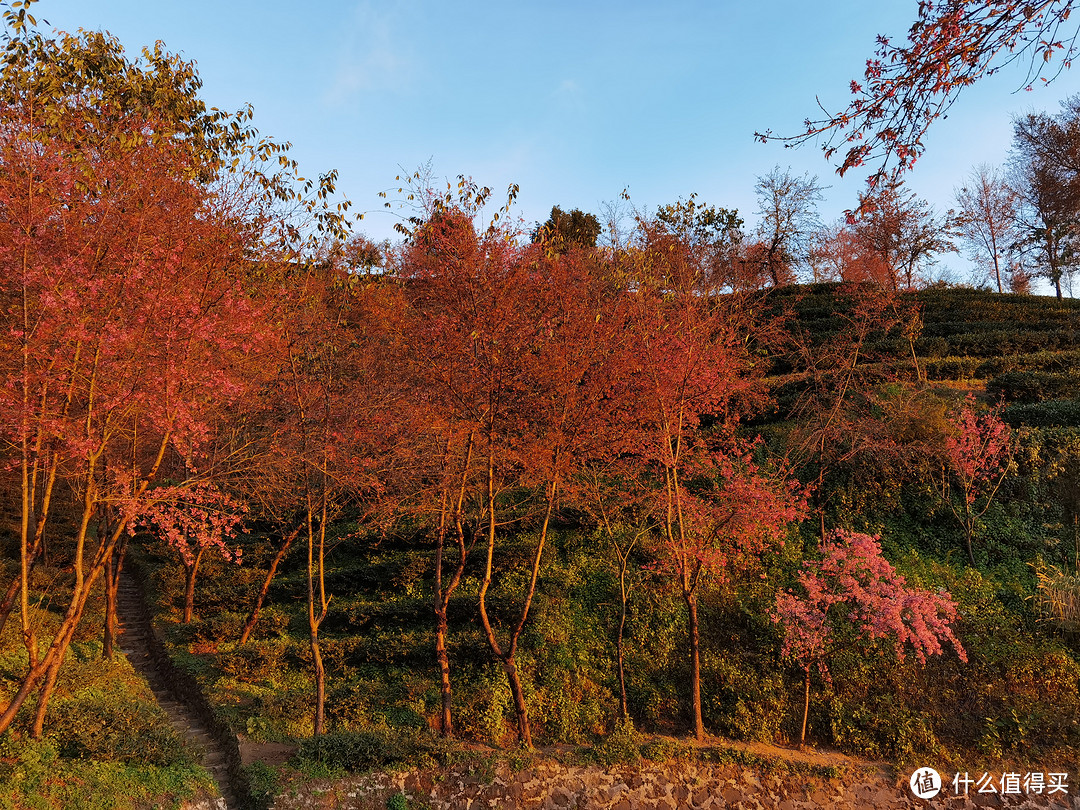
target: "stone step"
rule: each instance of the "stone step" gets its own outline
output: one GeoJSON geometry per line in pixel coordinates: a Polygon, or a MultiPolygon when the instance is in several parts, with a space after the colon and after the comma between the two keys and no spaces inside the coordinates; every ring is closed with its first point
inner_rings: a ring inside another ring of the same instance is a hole
{"type": "Polygon", "coordinates": [[[217,784],[221,798],[217,805],[222,810],[238,807],[239,803],[228,782],[228,760],[225,752],[218,747],[216,742],[194,712],[189,711],[179,695],[175,694],[167,680],[157,671],[149,650],[149,615],[138,591],[123,573],[116,605],[120,621],[119,646],[137,672],[145,677],[158,703],[167,714],[171,726],[199,752],[203,764],[217,784]]]}

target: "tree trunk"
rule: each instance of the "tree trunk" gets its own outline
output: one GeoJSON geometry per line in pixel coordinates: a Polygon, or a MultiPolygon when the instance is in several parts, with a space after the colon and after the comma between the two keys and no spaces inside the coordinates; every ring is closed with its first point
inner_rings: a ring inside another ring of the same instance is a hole
{"type": "Polygon", "coordinates": [[[308,594],[308,615],[310,642],[316,686],[314,720],[314,735],[319,736],[325,732],[325,669],[319,642],[319,629],[328,612],[328,601],[325,589],[325,537],[327,517],[327,494],[324,483],[321,495],[321,505],[318,547],[316,552],[310,492],[307,497],[307,509],[306,524],[308,553],[307,562],[308,594]],[[316,597],[319,602],[316,609],[316,597]]]}
{"type": "MultiPolygon", "coordinates": [[[[116,607],[120,576],[126,547],[126,535],[124,539],[118,540],[111,552],[106,556],[103,585],[105,598],[105,610],[102,659],[112,659],[114,652],[118,626],[117,612],[116,607]]],[[[111,534],[112,526],[107,507],[103,507],[99,521],[98,534],[102,537],[111,534]]]]}
{"type": "Polygon", "coordinates": [[[45,718],[48,704],[54,690],[63,656],[57,655],[47,670],[44,683],[39,694],[38,702],[31,734],[32,739],[38,740],[42,737],[45,718]]]}
{"type": "Polygon", "coordinates": [[[825,434],[823,429],[822,431],[819,444],[819,469],[815,494],[818,503],[819,521],[819,537],[821,542],[824,542],[826,538],[826,526],[825,519],[826,499],[824,495],[824,487],[823,483],[825,466],[825,434]]]}
{"type": "Polygon", "coordinates": [[[278,567],[286,555],[292,543],[302,529],[298,527],[285,537],[284,542],[275,555],[257,596],[251,612],[245,624],[239,640],[240,645],[246,644],[250,637],[258,621],[262,607],[278,567]]]}
{"type": "Polygon", "coordinates": [[[318,636],[318,625],[311,627],[310,645],[313,661],[316,686],[314,728],[314,736],[324,734],[325,710],[325,668],[321,654],[318,636]]]}
{"type": "MultiPolygon", "coordinates": [[[[81,620],[85,604],[95,580],[104,568],[104,559],[100,550],[86,577],[76,576],[76,588],[55,636],[44,656],[38,660],[36,635],[32,628],[24,633],[30,660],[30,666],[16,693],[0,716],[0,735],[8,729],[31,692],[44,677],[45,682],[40,693],[32,733],[36,738],[40,738],[47,706],[59,671],[76,628],[81,620]]],[[[81,573],[82,557],[77,554],[76,570],[81,573]]],[[[80,542],[84,537],[86,522],[84,521],[80,531],[80,542]]]]}
{"type": "MultiPolygon", "coordinates": [[[[25,556],[25,572],[27,579],[45,548],[44,530],[50,507],[52,491],[55,483],[57,463],[55,457],[51,462],[48,478],[42,499],[40,514],[34,509],[34,492],[37,485],[32,482],[30,488],[30,501],[24,504],[29,509],[26,522],[26,529],[33,540],[25,556]]],[[[20,591],[22,577],[20,573],[14,577],[0,605],[0,634],[2,634],[20,591]]]]}
{"type": "Polygon", "coordinates": [[[2,601],[0,601],[0,634],[2,634],[13,608],[20,589],[20,578],[17,574],[13,579],[6,592],[2,601]]]}
{"type": "MultiPolygon", "coordinates": [[[[624,650],[624,634],[627,615],[627,595],[625,591],[625,585],[621,584],[621,611],[616,643],[618,674],[620,693],[620,709],[623,720],[629,718],[627,693],[625,675],[624,650]]],[[[620,579],[624,579],[624,570],[620,575],[620,579]]]]}
{"type": "MultiPolygon", "coordinates": [[[[470,432],[466,445],[466,450],[458,483],[458,491],[452,508],[458,547],[458,562],[444,592],[443,583],[443,564],[448,513],[450,509],[449,494],[445,488],[443,490],[439,524],[436,541],[435,582],[436,656],[440,671],[440,685],[441,703],[440,732],[442,736],[449,737],[453,734],[452,711],[452,688],[446,640],[448,628],[448,607],[450,599],[459,584],[464,572],[468,551],[465,538],[465,527],[463,521],[463,509],[468,480],[475,434],[470,432]]],[[[451,441],[447,439],[444,455],[444,460],[449,456],[451,441]]]]}
{"type": "MultiPolygon", "coordinates": [[[[22,543],[22,569],[20,573],[20,607],[24,624],[23,634],[31,664],[28,672],[22,679],[15,695],[0,715],[0,735],[8,729],[30,693],[43,677],[52,679],[53,683],[66,654],[75,630],[81,620],[87,600],[98,576],[103,572],[105,563],[126,527],[126,521],[120,521],[108,536],[99,538],[100,543],[87,568],[85,562],[86,542],[90,520],[99,504],[96,488],[96,464],[99,456],[93,456],[83,477],[82,516],[75,537],[74,569],[75,581],[70,600],[51,644],[41,660],[36,662],[36,639],[29,621],[27,598],[28,580],[26,544],[22,543]]],[[[134,497],[140,497],[155,479],[170,441],[171,433],[167,429],[162,436],[151,467],[135,488],[134,497]]],[[[42,689],[35,725],[39,727],[43,723],[46,707],[52,691],[51,687],[42,689]]],[[[27,509],[24,495],[24,516],[27,509]]],[[[24,540],[26,527],[24,522],[24,540]]]]}
{"type": "Polygon", "coordinates": [[[514,639],[505,652],[499,642],[487,612],[486,595],[492,581],[492,566],[496,535],[496,510],[494,482],[494,456],[489,452],[486,472],[487,478],[486,489],[488,526],[485,570],[478,597],[480,615],[488,642],[496,658],[500,661],[507,676],[514,699],[517,718],[519,742],[531,749],[531,732],[526,705],[514,662],[514,639]]]}
{"type": "Polygon", "coordinates": [[[185,597],[182,624],[189,624],[193,617],[195,584],[198,569],[204,549],[200,547],[193,560],[190,564],[185,562],[184,566],[185,572],[185,597]]]}
{"type": "Polygon", "coordinates": [[[436,637],[436,653],[440,671],[440,687],[441,701],[440,732],[442,736],[449,737],[453,736],[452,717],[452,689],[449,662],[446,644],[446,639],[448,626],[446,610],[437,608],[436,613],[437,620],[436,637]]]}
{"type": "MultiPolygon", "coordinates": [[[[35,739],[41,739],[48,704],[53,693],[58,675],[64,661],[75,631],[81,621],[86,602],[95,577],[89,578],[80,596],[69,607],[68,611],[42,663],[45,680],[40,691],[31,736],[35,739]]],[[[104,560],[99,560],[91,570],[100,573],[104,566],[104,560]]]]}
{"type": "Polygon", "coordinates": [[[112,659],[114,654],[114,648],[117,626],[116,605],[119,582],[120,568],[120,561],[113,553],[107,561],[104,573],[105,606],[104,630],[102,659],[112,659]]]}
{"type": "Polygon", "coordinates": [[[701,690],[701,678],[699,644],[699,633],[696,592],[683,593],[688,609],[688,623],[691,657],[691,675],[692,707],[695,739],[699,741],[704,741],[705,733],[702,715],[701,690]]]}
{"type": "Polygon", "coordinates": [[[533,745],[531,737],[531,731],[523,689],[513,657],[508,656],[502,660],[503,668],[508,680],[513,698],[516,712],[519,720],[519,740],[525,748],[532,749],[533,745]]]}
{"type": "Polygon", "coordinates": [[[804,688],[804,710],[802,722],[799,749],[803,749],[805,746],[808,718],[810,687],[810,669],[808,665],[805,669],[804,688]]]}
{"type": "Polygon", "coordinates": [[[46,673],[47,659],[32,664],[29,670],[22,680],[16,693],[11,699],[0,716],[0,733],[7,730],[32,690],[46,673]]]}

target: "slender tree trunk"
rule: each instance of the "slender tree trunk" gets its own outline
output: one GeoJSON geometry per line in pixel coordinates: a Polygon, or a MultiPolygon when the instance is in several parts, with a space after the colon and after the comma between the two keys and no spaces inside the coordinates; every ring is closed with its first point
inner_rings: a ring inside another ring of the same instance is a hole
{"type": "MultiPolygon", "coordinates": [[[[76,535],[74,562],[75,580],[70,601],[51,644],[41,660],[37,660],[37,642],[32,629],[29,625],[26,570],[22,571],[22,598],[21,605],[25,639],[30,656],[31,666],[23,678],[15,695],[0,715],[0,735],[6,731],[31,692],[43,678],[50,678],[53,683],[66,654],[75,630],[81,620],[91,589],[104,568],[107,557],[115,547],[127,525],[125,521],[119,521],[107,538],[102,538],[88,568],[85,568],[85,548],[89,523],[98,505],[95,466],[98,456],[91,456],[84,479],[83,514],[76,535]]],[[[155,458],[150,469],[135,488],[134,497],[140,497],[155,479],[169,443],[171,433],[167,430],[161,437],[155,458]]],[[[52,690],[42,689],[35,725],[40,728],[52,690]]]]}
{"type": "Polygon", "coordinates": [[[314,736],[322,735],[325,730],[325,710],[326,674],[319,641],[319,629],[328,612],[328,601],[325,590],[325,537],[327,513],[327,494],[324,486],[321,495],[320,525],[318,535],[317,551],[312,521],[310,494],[308,498],[307,518],[306,522],[308,545],[307,573],[308,577],[308,615],[310,642],[316,687],[314,719],[314,736]],[[316,598],[319,602],[316,610],[316,598]]]}
{"type": "Polygon", "coordinates": [[[0,716],[0,732],[6,731],[29,695],[47,671],[48,658],[32,663],[29,670],[20,683],[19,688],[0,716]]]}
{"type": "Polygon", "coordinates": [[[28,583],[28,578],[45,547],[44,532],[57,472],[57,459],[54,453],[50,461],[49,470],[43,493],[40,513],[35,507],[37,484],[37,462],[34,463],[34,471],[24,483],[28,493],[28,498],[24,500],[24,508],[28,510],[20,544],[21,554],[20,574],[16,575],[8,589],[0,606],[0,633],[2,633],[24,581],[28,583]],[[29,537],[33,538],[29,548],[25,550],[25,543],[29,537]]]}
{"type": "Polygon", "coordinates": [[[102,658],[110,661],[113,657],[117,625],[116,606],[120,569],[120,562],[114,553],[107,558],[104,574],[105,604],[105,611],[102,658]]]}
{"type": "Polygon", "coordinates": [[[531,728],[522,685],[513,656],[508,656],[501,661],[509,683],[519,723],[519,738],[522,745],[528,749],[533,749],[531,734],[531,728]]]}
{"type": "Polygon", "coordinates": [[[699,644],[699,632],[696,593],[692,591],[684,594],[688,610],[688,624],[691,652],[691,675],[692,707],[695,739],[703,742],[705,735],[702,713],[701,690],[701,674],[699,644]]]}
{"type": "Polygon", "coordinates": [[[808,718],[810,687],[810,668],[805,666],[804,689],[804,709],[801,730],[799,747],[801,751],[805,746],[808,718]]]}
{"type": "Polygon", "coordinates": [[[292,543],[301,531],[301,527],[297,527],[285,537],[283,542],[271,562],[268,572],[256,597],[255,603],[242,631],[239,642],[242,646],[247,643],[257,623],[265,600],[278,567],[288,552],[292,543]]]}
{"type": "MultiPolygon", "coordinates": [[[[458,549],[458,559],[456,567],[444,592],[443,583],[443,567],[449,494],[444,488],[436,544],[435,584],[436,654],[440,672],[440,689],[441,701],[440,732],[443,737],[453,736],[452,705],[452,689],[449,660],[446,642],[448,627],[448,606],[452,595],[458,586],[464,572],[467,556],[463,515],[464,501],[469,475],[475,433],[470,433],[466,445],[466,451],[458,481],[458,489],[453,507],[453,513],[458,549]]],[[[450,442],[448,438],[443,458],[449,456],[450,442]]]]}
{"type": "MultiPolygon", "coordinates": [[[[12,580],[2,600],[0,600],[0,634],[2,634],[13,608],[20,589],[20,575],[15,575],[12,580]]],[[[32,562],[29,570],[32,570],[32,562]]]]}
{"type": "Polygon", "coordinates": [[[691,658],[691,678],[692,710],[695,738],[702,742],[705,736],[701,700],[700,644],[696,592],[701,566],[698,562],[694,571],[690,570],[691,563],[685,551],[687,537],[681,503],[679,477],[677,467],[679,450],[681,443],[677,441],[672,465],[665,470],[667,501],[666,532],[674,547],[685,550],[680,553],[680,583],[688,613],[688,630],[691,658]],[[674,534],[677,529],[678,543],[674,534]]]}
{"type": "Polygon", "coordinates": [[[59,628],[47,653],[44,677],[31,734],[34,739],[41,738],[48,703],[53,692],[58,674],[75,628],[81,619],[83,609],[95,579],[102,572],[119,536],[100,537],[99,551],[91,564],[89,577],[85,568],[85,548],[90,522],[98,505],[96,487],[96,464],[100,457],[92,456],[88,462],[86,475],[84,480],[83,509],[76,540],[73,566],[75,578],[72,597],[59,628]]]}
{"type": "Polygon", "coordinates": [[[532,748],[531,730],[523,691],[513,657],[513,643],[504,651],[499,643],[487,612],[486,595],[492,581],[492,566],[496,535],[496,509],[494,483],[494,456],[489,452],[487,463],[487,545],[484,577],[481,583],[479,595],[479,609],[486,636],[493,653],[500,662],[507,677],[514,700],[517,717],[519,742],[527,748],[532,748]]]}
{"type": "Polygon", "coordinates": [[[35,740],[41,739],[48,705],[54,690],[60,667],[63,661],[63,655],[57,655],[47,669],[44,682],[40,691],[31,736],[35,740]]]}
{"type": "Polygon", "coordinates": [[[916,372],[917,382],[922,383],[928,382],[926,374],[919,362],[916,352],[913,338],[909,336],[908,340],[909,344],[909,349],[913,362],[914,368],[916,372]]]}
{"type": "MultiPolygon", "coordinates": [[[[459,559],[453,575],[444,593],[438,594],[435,607],[436,619],[436,655],[440,671],[441,714],[440,723],[440,732],[442,736],[449,737],[453,735],[452,711],[452,686],[450,678],[450,668],[446,641],[448,630],[448,607],[450,599],[459,584],[463,575],[468,552],[465,539],[465,530],[459,513],[456,517],[456,526],[458,541],[459,559]]],[[[437,556],[437,585],[436,590],[441,592],[441,548],[437,556]]]]}
{"type": "Polygon", "coordinates": [[[204,549],[200,547],[191,563],[184,562],[185,578],[185,588],[184,607],[182,623],[187,624],[193,619],[194,597],[196,578],[198,569],[204,549]]]}
{"type": "Polygon", "coordinates": [[[825,464],[825,438],[823,432],[820,440],[819,461],[819,473],[817,479],[817,485],[815,494],[819,505],[818,509],[819,517],[819,537],[821,542],[824,542],[826,535],[825,513],[826,505],[826,499],[824,495],[824,488],[823,484],[825,464]]]}
{"type": "Polygon", "coordinates": [[[311,648],[316,685],[314,729],[314,736],[322,735],[325,730],[325,708],[326,674],[318,637],[318,627],[312,631],[311,642],[311,648]]]}
{"type": "MultiPolygon", "coordinates": [[[[76,586],[71,600],[54,638],[43,656],[38,656],[36,635],[31,627],[26,633],[27,643],[30,647],[30,666],[17,691],[0,716],[0,734],[8,729],[33,689],[44,679],[38,702],[32,734],[36,738],[40,738],[48,702],[51,697],[56,678],[75,630],[81,618],[89,592],[104,566],[104,560],[100,552],[86,577],[76,576],[76,586]]],[[[82,568],[81,554],[76,554],[77,571],[82,568]]],[[[85,521],[81,530],[85,531],[85,521]]]]}
{"type": "MultiPolygon", "coordinates": [[[[120,577],[126,545],[126,539],[118,541],[110,553],[106,556],[104,574],[105,613],[102,658],[109,659],[113,658],[118,626],[117,611],[116,607],[120,577]]],[[[98,530],[99,536],[103,537],[111,534],[111,523],[103,508],[98,530]]]]}
{"type": "MultiPolygon", "coordinates": [[[[494,457],[489,448],[486,469],[487,537],[484,577],[481,582],[478,597],[478,605],[482,623],[488,643],[496,657],[505,664],[505,656],[492,627],[486,605],[486,595],[492,581],[492,566],[496,535],[496,521],[494,483],[494,457]]],[[[527,717],[524,721],[519,717],[519,734],[523,731],[522,740],[530,739],[527,717]]],[[[489,434],[488,441],[491,448],[491,438],[489,434]]]]}
{"type": "Polygon", "coordinates": [[[440,609],[436,611],[437,620],[436,635],[436,655],[439,666],[440,676],[441,709],[440,720],[440,732],[442,736],[450,738],[453,734],[452,711],[452,687],[450,677],[450,670],[446,642],[448,626],[447,617],[445,609],[440,609]]]}
{"type": "Polygon", "coordinates": [[[620,615],[616,638],[617,671],[620,691],[620,712],[623,720],[629,719],[628,702],[625,671],[625,652],[624,648],[625,628],[628,617],[628,610],[630,589],[627,583],[627,573],[630,555],[640,535],[631,540],[624,548],[616,538],[606,512],[600,492],[599,483],[596,483],[596,503],[602,519],[602,523],[617,557],[620,594],[620,615]]]}
{"type": "Polygon", "coordinates": [[[625,673],[624,650],[624,633],[628,610],[628,595],[625,581],[626,567],[626,557],[620,554],[620,591],[621,603],[620,620],[617,633],[616,646],[619,685],[620,689],[620,710],[623,720],[629,718],[625,673]]]}
{"type": "MultiPolygon", "coordinates": [[[[55,687],[59,671],[63,664],[75,631],[80,622],[94,581],[104,568],[104,559],[100,558],[95,560],[84,587],[79,592],[78,596],[69,607],[68,612],[42,663],[45,681],[39,694],[38,702],[31,734],[34,739],[41,739],[47,708],[55,687]]],[[[113,541],[117,540],[117,535],[113,534],[113,541]]]]}

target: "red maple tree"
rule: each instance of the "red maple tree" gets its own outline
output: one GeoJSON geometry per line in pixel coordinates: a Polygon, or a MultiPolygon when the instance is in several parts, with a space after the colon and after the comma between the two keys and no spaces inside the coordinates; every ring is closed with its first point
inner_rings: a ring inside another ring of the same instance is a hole
{"type": "Polygon", "coordinates": [[[687,608],[693,721],[696,738],[703,739],[697,586],[709,576],[723,580],[734,575],[772,543],[780,541],[788,525],[800,512],[799,500],[780,475],[770,474],[753,460],[753,444],[736,438],[733,428],[741,415],[751,412],[762,401],[751,353],[750,297],[742,293],[719,294],[708,274],[702,271],[688,245],[660,230],[658,240],[648,223],[643,223],[634,286],[630,333],[632,349],[626,370],[634,382],[632,413],[634,417],[626,434],[634,440],[633,458],[647,473],[636,479],[653,492],[655,524],[659,527],[661,556],[657,564],[676,580],[687,608]]]}
{"type": "Polygon", "coordinates": [[[30,694],[40,686],[33,733],[40,736],[57,675],[95,582],[107,568],[116,574],[123,537],[152,499],[148,492],[165,464],[180,471],[197,464],[215,428],[219,411],[247,390],[247,359],[266,339],[261,310],[247,286],[256,238],[210,182],[224,143],[211,142],[218,122],[197,100],[193,67],[158,50],[144,57],[154,65],[129,63],[115,41],[95,33],[53,40],[25,31],[7,40],[3,60],[4,90],[0,97],[0,304],[10,328],[0,335],[0,439],[18,474],[21,504],[18,613],[29,666],[0,717],[0,729],[6,729],[30,694]],[[46,642],[30,604],[30,571],[43,546],[46,527],[64,483],[77,495],[70,551],[74,578],[61,620],[46,642]]]}

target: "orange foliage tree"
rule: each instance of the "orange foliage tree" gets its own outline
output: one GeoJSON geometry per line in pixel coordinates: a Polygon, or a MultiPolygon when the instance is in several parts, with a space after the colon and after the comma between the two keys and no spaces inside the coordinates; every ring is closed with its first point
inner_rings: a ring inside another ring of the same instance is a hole
{"type": "Polygon", "coordinates": [[[651,493],[653,518],[659,534],[658,568],[676,580],[687,609],[692,715],[695,737],[703,739],[698,609],[698,587],[710,575],[722,582],[737,575],[769,546],[781,542],[789,524],[800,514],[799,499],[781,475],[772,474],[753,459],[754,444],[737,438],[733,427],[762,401],[752,357],[750,297],[737,293],[720,294],[710,273],[696,261],[692,246],[643,221],[634,286],[630,333],[633,346],[627,370],[635,382],[629,432],[633,462],[642,472],[636,480],[651,493]]]}
{"type": "Polygon", "coordinates": [[[280,248],[298,235],[288,219],[299,209],[317,210],[325,200],[325,183],[307,199],[293,184],[295,167],[275,143],[255,140],[245,112],[234,118],[206,109],[198,97],[199,82],[193,66],[159,49],[145,52],[141,61],[129,61],[116,41],[98,33],[46,38],[31,26],[24,7],[10,13],[0,68],[0,305],[11,328],[0,335],[0,446],[21,491],[18,584],[18,613],[27,659],[26,671],[0,716],[0,730],[8,728],[30,693],[40,689],[32,733],[40,735],[57,675],[95,582],[107,568],[118,571],[121,539],[154,498],[152,489],[165,465],[191,484],[213,473],[201,465],[221,408],[245,394],[249,386],[247,358],[271,338],[262,318],[263,303],[252,296],[252,265],[265,254],[267,236],[280,248]],[[49,639],[38,638],[44,625],[30,599],[30,574],[55,508],[61,481],[76,494],[71,558],[73,578],[61,621],[49,639]],[[271,155],[282,167],[271,175],[258,170],[271,155]]]}

